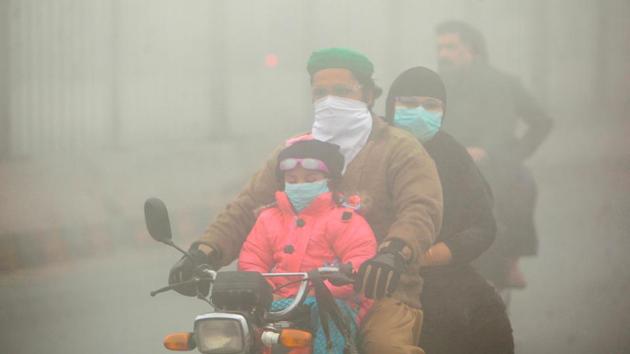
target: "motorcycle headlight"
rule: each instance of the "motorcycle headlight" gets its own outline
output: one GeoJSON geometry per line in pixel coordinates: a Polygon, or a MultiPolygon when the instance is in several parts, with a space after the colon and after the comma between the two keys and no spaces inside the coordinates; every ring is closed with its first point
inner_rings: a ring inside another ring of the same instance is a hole
{"type": "Polygon", "coordinates": [[[219,313],[212,313],[199,316],[195,319],[194,334],[198,350],[202,353],[207,354],[243,354],[249,352],[250,342],[250,338],[249,329],[245,317],[239,314],[219,313]]]}

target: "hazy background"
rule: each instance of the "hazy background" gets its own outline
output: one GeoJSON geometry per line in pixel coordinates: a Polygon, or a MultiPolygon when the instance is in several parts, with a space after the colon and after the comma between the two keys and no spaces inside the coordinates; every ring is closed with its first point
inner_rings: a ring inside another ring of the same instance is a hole
{"type": "MultiPolygon", "coordinates": [[[[462,19],[479,27],[485,35],[492,64],[521,78],[556,121],[552,134],[528,164],[539,181],[540,199],[537,215],[541,243],[539,257],[523,262],[530,287],[513,294],[511,311],[518,353],[630,353],[630,39],[630,3],[626,0],[509,0],[414,1],[184,0],[0,0],[0,289],[0,341],[8,353],[140,353],[161,352],[161,337],[170,330],[188,330],[195,314],[205,309],[202,303],[170,294],[154,299],[147,292],[164,284],[169,267],[179,256],[149,240],[142,221],[142,202],[151,195],[163,198],[171,210],[176,238],[184,245],[196,238],[275,146],[286,137],[308,129],[312,118],[306,61],[313,49],[343,45],[363,52],[375,63],[376,79],[386,92],[391,81],[403,70],[418,64],[436,68],[433,26],[446,19],[462,19]]],[[[376,113],[383,113],[383,98],[377,104],[376,113]]]]}

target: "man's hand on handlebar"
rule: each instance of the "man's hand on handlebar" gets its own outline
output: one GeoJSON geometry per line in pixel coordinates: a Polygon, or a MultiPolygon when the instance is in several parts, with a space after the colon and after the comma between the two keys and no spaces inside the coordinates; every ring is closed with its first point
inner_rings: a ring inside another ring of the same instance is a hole
{"type": "MultiPolygon", "coordinates": [[[[195,275],[200,276],[196,273],[200,266],[205,265],[213,269],[218,268],[216,267],[217,261],[216,253],[211,248],[209,254],[197,248],[193,248],[188,253],[190,257],[184,256],[170,269],[168,281],[170,285],[181,283],[191,280],[195,275]]],[[[174,288],[174,290],[183,295],[188,296],[196,296],[199,294],[207,296],[209,292],[209,280],[201,280],[197,283],[193,283],[183,284],[174,288]]]]}
{"type": "Polygon", "coordinates": [[[376,256],[366,261],[360,266],[355,285],[355,290],[367,297],[371,299],[380,299],[394,292],[399,284],[400,277],[404,270],[406,265],[406,261],[404,256],[406,245],[400,240],[394,239],[381,248],[376,256]]]}

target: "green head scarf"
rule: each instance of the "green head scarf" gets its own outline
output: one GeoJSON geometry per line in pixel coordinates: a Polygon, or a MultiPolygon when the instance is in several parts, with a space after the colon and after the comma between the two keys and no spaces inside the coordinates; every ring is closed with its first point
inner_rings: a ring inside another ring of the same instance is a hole
{"type": "Polygon", "coordinates": [[[341,68],[350,70],[358,80],[370,80],[374,71],[372,62],[363,54],[347,48],[327,48],[313,52],[308,61],[307,70],[311,77],[317,72],[324,69],[337,68],[341,68]]]}

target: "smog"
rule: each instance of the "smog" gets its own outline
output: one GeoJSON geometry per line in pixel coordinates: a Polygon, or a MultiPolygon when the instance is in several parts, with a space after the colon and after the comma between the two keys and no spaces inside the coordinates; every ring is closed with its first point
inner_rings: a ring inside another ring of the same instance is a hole
{"type": "MultiPolygon", "coordinates": [[[[392,1],[191,0],[187,1],[0,0],[0,295],[0,353],[166,353],[162,340],[170,332],[192,331],[194,316],[211,311],[207,303],[171,291],[152,298],[148,293],[168,284],[169,269],[182,257],[177,251],[151,239],[145,225],[143,206],[146,198],[158,197],[168,205],[174,242],[185,250],[200,237],[284,141],[310,130],[313,123],[312,80],[306,67],[312,52],[325,48],[350,48],[364,54],[374,65],[373,79],[382,92],[372,107],[373,115],[386,116],[387,92],[400,73],[414,66],[424,66],[448,76],[439,65],[436,26],[452,19],[470,24],[483,35],[489,65],[514,79],[549,120],[549,130],[522,162],[538,189],[532,217],[538,238],[535,251],[518,259],[526,285],[501,292],[511,323],[516,353],[630,353],[630,137],[630,2],[623,0],[502,1],[498,0],[392,1]]],[[[482,121],[484,115],[505,102],[499,95],[495,99],[471,102],[473,110],[460,109],[461,116],[482,121]]],[[[449,92],[443,129],[456,131],[457,101],[449,92]]],[[[527,124],[519,121],[514,139],[526,139],[527,124]]],[[[474,125],[475,131],[489,132],[498,127],[474,125]]],[[[524,203],[514,190],[514,203],[524,203]]],[[[527,111],[533,104],[527,103],[517,110],[527,111]]]]}

